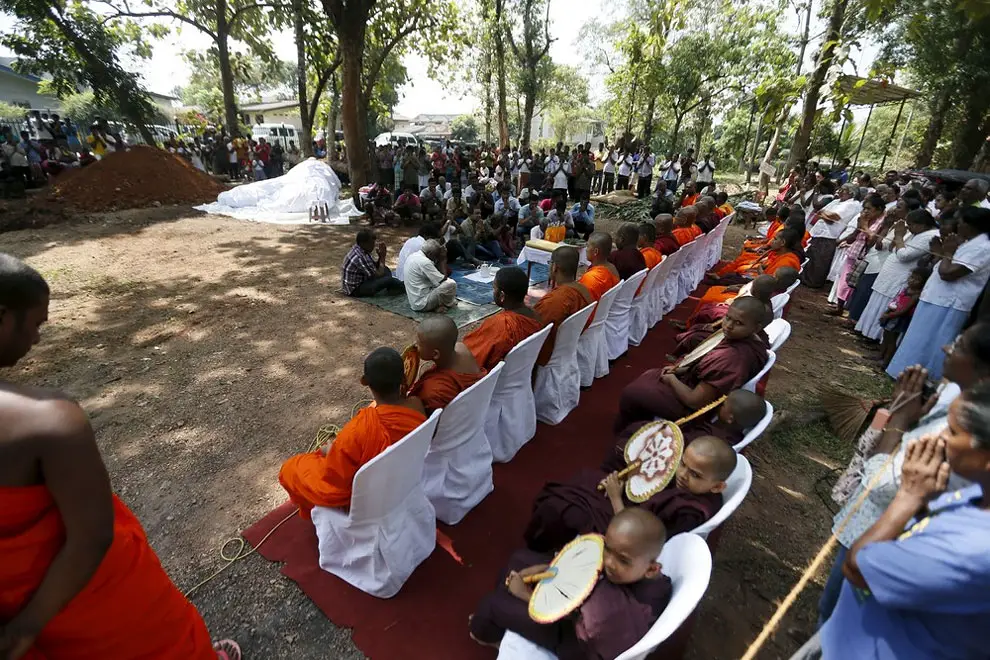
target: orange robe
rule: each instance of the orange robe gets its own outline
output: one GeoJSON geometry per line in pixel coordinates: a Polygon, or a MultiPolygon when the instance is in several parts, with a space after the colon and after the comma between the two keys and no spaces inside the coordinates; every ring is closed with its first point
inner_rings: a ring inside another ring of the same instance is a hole
{"type": "Polygon", "coordinates": [[[734,212],[734,208],[730,203],[726,203],[716,208],[721,213],[721,217],[724,218],[730,215],[734,212]]]}
{"type": "Polygon", "coordinates": [[[742,252],[736,259],[717,270],[716,273],[719,277],[726,275],[735,273],[740,274],[750,268],[753,264],[761,259],[761,255],[753,252],[742,252]]]}
{"type": "Polygon", "coordinates": [[[774,275],[779,268],[788,266],[799,270],[800,264],[797,255],[792,252],[784,254],[779,254],[775,251],[770,251],[761,256],[755,255],[742,255],[718,272],[719,276],[733,273],[753,277],[759,275],[758,269],[762,266],[763,274],[774,275]],[[755,256],[756,258],[741,261],[742,256],[755,256]]]}
{"type": "Polygon", "coordinates": [[[699,194],[695,192],[695,194],[684,197],[682,201],[681,208],[693,205],[696,203],[699,198],[699,194]]]}
{"type": "MultiPolygon", "coordinates": [[[[651,270],[661,262],[664,257],[662,253],[653,247],[647,246],[648,247],[638,248],[643,255],[647,268],[651,270]]],[[[636,295],[640,294],[646,282],[645,277],[637,290],[636,295]]]]}
{"type": "Polygon", "coordinates": [[[556,334],[560,324],[574,313],[582,309],[592,302],[590,292],[579,282],[575,282],[556,287],[540,299],[534,308],[544,322],[553,326],[537,360],[538,365],[546,365],[550,360],[555,343],[556,334]]]}
{"type": "Polygon", "coordinates": [[[674,229],[672,233],[675,238],[681,246],[688,244],[703,233],[701,229],[697,225],[693,224],[691,226],[678,228],[674,229]]]}
{"type": "Polygon", "coordinates": [[[743,248],[744,251],[751,252],[761,247],[766,246],[778,231],[784,226],[783,223],[778,220],[774,220],[770,225],[767,230],[766,238],[760,239],[758,238],[744,241],[743,248]]]}
{"type": "Polygon", "coordinates": [[[284,463],[279,474],[280,483],[300,510],[301,517],[308,519],[313,506],[348,508],[351,500],[353,478],[360,468],[400,440],[426,420],[422,413],[404,406],[380,405],[362,409],[342,428],[324,456],[319,451],[293,456],[284,463]]]}
{"type": "Polygon", "coordinates": [[[480,367],[489,371],[497,366],[515,346],[531,335],[541,330],[544,324],[539,320],[513,311],[503,310],[483,322],[480,326],[464,337],[463,342],[472,353],[480,367]]]}
{"type": "MultiPolygon", "coordinates": [[[[209,632],[197,610],[172,583],[151,546],[139,521],[121,500],[113,496],[114,530],[113,541],[98,568],[85,586],[42,630],[25,656],[26,660],[86,660],[120,658],[153,658],[157,660],[216,660],[209,632]]],[[[24,487],[0,487],[0,621],[7,622],[19,613],[37,590],[52,562],[64,545],[65,533],[61,516],[47,486],[37,485],[24,487]]]]}
{"type": "MultiPolygon", "coordinates": [[[[587,288],[593,300],[599,301],[606,292],[619,283],[620,279],[617,274],[607,267],[602,265],[597,265],[589,268],[578,281],[587,288]]],[[[597,312],[597,308],[591,315],[587,323],[586,327],[593,322],[597,312]]]]}
{"type": "Polygon", "coordinates": [[[486,370],[481,370],[476,373],[470,373],[458,372],[451,369],[439,369],[434,366],[423,373],[410,390],[409,395],[418,397],[423,403],[428,413],[446,406],[461,392],[469,387],[486,375],[486,370]]]}

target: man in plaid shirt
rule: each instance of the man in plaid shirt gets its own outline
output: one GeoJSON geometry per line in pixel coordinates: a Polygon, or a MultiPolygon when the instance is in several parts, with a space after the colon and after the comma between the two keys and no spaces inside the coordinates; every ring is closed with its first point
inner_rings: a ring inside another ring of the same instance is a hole
{"type": "Polygon", "coordinates": [[[391,272],[384,264],[387,251],[385,243],[377,241],[374,231],[370,229],[363,229],[358,232],[355,244],[346,256],[343,262],[341,278],[343,292],[347,295],[357,297],[373,296],[386,289],[390,296],[405,292],[403,283],[392,276],[391,272]]]}

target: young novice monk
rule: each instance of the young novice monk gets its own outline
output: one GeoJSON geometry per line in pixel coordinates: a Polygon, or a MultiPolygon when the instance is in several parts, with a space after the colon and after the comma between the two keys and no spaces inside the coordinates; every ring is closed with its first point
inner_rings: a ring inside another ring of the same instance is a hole
{"type": "Polygon", "coordinates": [[[495,304],[503,309],[499,313],[486,319],[480,326],[464,337],[463,343],[468,348],[482,368],[490,370],[497,366],[515,346],[531,335],[541,330],[544,324],[537,313],[525,304],[525,299],[529,285],[529,279],[525,271],[517,267],[505,267],[498,271],[493,282],[495,304]]]}
{"type": "Polygon", "coordinates": [[[314,452],[293,456],[284,463],[279,474],[279,481],[299,509],[302,518],[309,518],[313,506],[347,508],[350,504],[353,477],[361,467],[400,440],[426,420],[422,403],[419,399],[402,396],[401,390],[404,374],[403,358],[393,349],[383,347],[375,350],[365,359],[363,375],[360,382],[371,390],[375,404],[359,411],[342,429],[328,448],[321,448],[314,452]]]}
{"type": "Polygon", "coordinates": [[[592,297],[596,301],[600,300],[601,296],[621,281],[618,270],[609,260],[612,250],[612,237],[606,232],[593,232],[588,240],[587,251],[587,257],[591,265],[579,281],[588,289],[592,297]]]}
{"type": "Polygon", "coordinates": [[[667,606],[671,595],[671,580],[662,573],[657,559],[667,538],[664,526],[656,517],[642,508],[631,507],[614,516],[606,528],[603,575],[590,595],[578,609],[568,617],[552,624],[538,624],[529,617],[527,608],[533,587],[523,582],[523,577],[545,571],[552,556],[525,550],[514,553],[495,590],[483,598],[469,621],[471,637],[482,644],[497,647],[506,631],[510,630],[553,652],[561,659],[592,659],[613,660],[642,638],[667,606]]]}
{"type": "MultiPolygon", "coordinates": [[[[660,418],[675,421],[699,409],[732,390],[739,388],[757,373],[767,361],[769,344],[763,329],[768,322],[766,305],[752,296],[734,300],[722,321],[722,330],[724,337],[720,343],[702,357],[687,364],[677,364],[661,369],[649,369],[624,389],[621,395],[615,429],[618,433],[632,422],[660,418]]],[[[682,355],[695,347],[682,342],[678,352],[682,355]]]]}
{"type": "Polygon", "coordinates": [[[647,268],[651,269],[657,265],[663,260],[664,256],[655,246],[657,234],[656,227],[653,223],[648,222],[644,222],[639,225],[638,249],[642,253],[647,268]]]}
{"type": "Polygon", "coordinates": [[[408,393],[410,397],[419,398],[428,414],[447,405],[461,392],[482,378],[487,372],[480,368],[470,350],[462,343],[458,342],[458,330],[453,320],[446,316],[434,315],[422,320],[417,329],[417,345],[421,360],[433,362],[433,366],[421,374],[408,393]]]}
{"type": "Polygon", "coordinates": [[[535,498],[533,514],[524,534],[528,549],[542,552],[556,551],[578,534],[602,532],[615,514],[629,507],[642,507],[662,520],[668,535],[689,531],[711,518],[722,505],[721,493],[726,486],[725,481],[735,467],[736,454],[724,440],[709,435],[698,438],[685,448],[675,479],[663,490],[641,504],[633,504],[626,498],[624,485],[616,475],[627,466],[622,454],[629,436],[621,437],[616,450],[608,456],[599,469],[583,470],[564,483],[548,483],[535,498]],[[604,480],[605,494],[597,488],[604,480]]]}
{"type": "Polygon", "coordinates": [[[748,284],[731,287],[734,291],[728,291],[729,287],[711,287],[711,289],[720,288],[725,290],[725,300],[720,302],[706,301],[704,297],[699,302],[690,316],[683,322],[675,320],[669,321],[672,326],[683,330],[698,324],[711,324],[722,319],[732,301],[739,297],[753,296],[769,306],[772,297],[781,289],[776,277],[771,275],[760,275],[748,284]]]}
{"type": "MultiPolygon", "coordinates": [[[[690,443],[699,437],[708,435],[720,438],[732,446],[743,440],[746,433],[760,422],[766,413],[766,403],[763,397],[747,390],[738,389],[729,393],[727,399],[719,406],[717,415],[713,419],[709,416],[703,416],[690,421],[681,427],[686,443],[690,443]]],[[[622,435],[632,435],[628,429],[622,435]]],[[[635,423],[630,428],[637,427],[635,423]]]]}
{"type": "Polygon", "coordinates": [[[579,252],[575,247],[566,245],[557,248],[551,255],[550,278],[554,288],[537,302],[534,309],[544,323],[554,325],[538,357],[537,364],[546,365],[551,358],[558,329],[561,323],[574,313],[584,308],[592,302],[591,295],[587,288],[575,279],[579,262],[579,252]]]}

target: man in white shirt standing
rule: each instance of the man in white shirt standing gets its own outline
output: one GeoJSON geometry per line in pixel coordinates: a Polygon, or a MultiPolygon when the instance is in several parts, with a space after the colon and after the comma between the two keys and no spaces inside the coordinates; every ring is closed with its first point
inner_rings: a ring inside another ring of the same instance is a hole
{"type": "Polygon", "coordinates": [[[437,240],[427,240],[421,250],[410,255],[405,264],[404,274],[405,278],[404,283],[410,307],[415,311],[432,311],[444,313],[456,303],[456,282],[446,276],[446,250],[437,240]]]}
{"type": "Polygon", "coordinates": [[[676,192],[680,178],[680,162],[679,164],[680,155],[670,152],[666,160],[661,166],[661,177],[666,183],[666,190],[672,194],[676,192]]]}
{"type": "Polygon", "coordinates": [[[619,166],[616,187],[616,191],[624,190],[628,190],[629,186],[629,179],[632,173],[633,157],[631,153],[626,152],[624,147],[619,153],[618,162],[619,166]]]}
{"type": "Polygon", "coordinates": [[[603,161],[603,178],[601,194],[606,194],[610,193],[614,190],[615,176],[615,165],[617,158],[617,153],[613,147],[609,147],[603,161]]]}
{"type": "Polygon", "coordinates": [[[837,248],[837,242],[850,222],[855,222],[862,207],[861,203],[857,201],[858,189],[855,184],[846,184],[840,187],[837,198],[820,210],[816,221],[809,231],[810,239],[806,252],[808,261],[803,270],[801,278],[803,284],[811,288],[820,288],[824,286],[837,248]]]}
{"type": "Polygon", "coordinates": [[[651,154],[649,146],[643,146],[638,167],[637,198],[644,199],[650,195],[653,170],[655,163],[655,157],[651,154]]]}
{"type": "Polygon", "coordinates": [[[714,182],[715,164],[711,157],[711,153],[706,153],[701,161],[697,166],[697,181],[699,190],[714,182]]]}

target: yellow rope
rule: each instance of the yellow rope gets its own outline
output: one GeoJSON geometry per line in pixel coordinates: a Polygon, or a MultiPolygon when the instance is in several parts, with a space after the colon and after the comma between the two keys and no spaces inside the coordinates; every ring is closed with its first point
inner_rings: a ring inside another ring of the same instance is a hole
{"type": "Polygon", "coordinates": [[[833,534],[823,546],[811,562],[798,581],[778,607],[771,619],[767,622],[757,638],[749,647],[741,660],[753,660],[811,579],[838,543],[837,535],[843,531],[853,516],[861,507],[872,490],[878,485],[879,481],[893,461],[895,453],[891,453],[833,534]]]}

